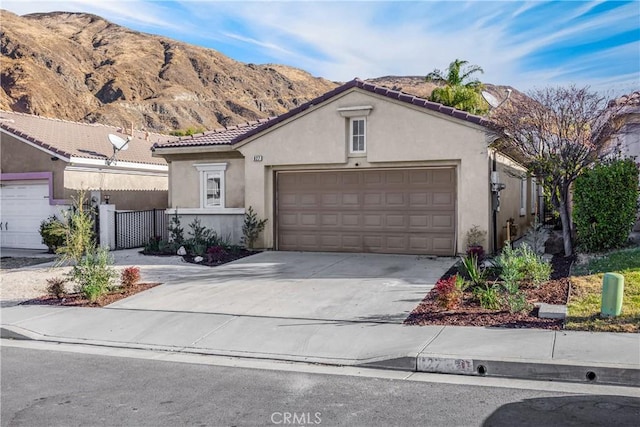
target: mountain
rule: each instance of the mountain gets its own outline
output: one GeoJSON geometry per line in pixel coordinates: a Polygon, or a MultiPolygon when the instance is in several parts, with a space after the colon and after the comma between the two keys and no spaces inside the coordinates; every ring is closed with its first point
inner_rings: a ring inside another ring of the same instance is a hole
{"type": "Polygon", "coordinates": [[[136,32],[91,14],[59,12],[19,16],[1,9],[0,109],[84,122],[97,122],[118,126],[142,128],[163,132],[191,127],[211,129],[283,113],[336,87],[337,83],[313,76],[302,70],[281,65],[257,65],[238,62],[216,51],[153,35],[136,32]]]}
{"type": "MultiPolygon", "coordinates": [[[[20,16],[0,9],[0,109],[82,122],[95,122],[128,128],[133,124],[134,128],[163,132],[189,128],[212,129],[281,114],[336,87],[338,83],[315,77],[300,69],[276,64],[260,65],[238,62],[214,50],[128,29],[91,14],[62,12],[43,13],[20,16]]],[[[424,76],[387,76],[367,80],[373,83],[427,98],[436,85],[424,82],[424,76]]],[[[503,100],[507,87],[487,85],[487,90],[503,100]]]]}

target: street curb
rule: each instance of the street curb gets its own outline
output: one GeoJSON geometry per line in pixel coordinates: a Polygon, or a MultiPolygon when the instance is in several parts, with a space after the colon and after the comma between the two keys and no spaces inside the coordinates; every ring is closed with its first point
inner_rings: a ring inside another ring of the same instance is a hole
{"type": "Polygon", "coordinates": [[[578,363],[566,360],[550,361],[525,359],[519,360],[501,360],[482,358],[430,355],[418,355],[416,366],[417,372],[421,372],[513,378],[535,380],[573,382],[640,387],[640,366],[596,363],[588,364],[584,362],[578,363]]]}
{"type": "Polygon", "coordinates": [[[596,363],[590,364],[572,362],[567,360],[555,361],[524,359],[503,360],[460,356],[428,354],[410,355],[371,359],[367,361],[361,360],[334,359],[276,354],[215,350],[204,348],[157,345],[138,343],[129,343],[48,336],[13,325],[1,325],[0,330],[0,338],[7,339],[86,345],[117,348],[160,351],[251,359],[273,360],[298,363],[309,363],[336,366],[349,366],[400,371],[494,377],[534,380],[640,387],[640,366],[596,363]]]}
{"type": "Polygon", "coordinates": [[[31,340],[36,341],[43,340],[43,336],[39,334],[19,327],[9,326],[0,326],[0,338],[6,339],[27,340],[31,340]]]}

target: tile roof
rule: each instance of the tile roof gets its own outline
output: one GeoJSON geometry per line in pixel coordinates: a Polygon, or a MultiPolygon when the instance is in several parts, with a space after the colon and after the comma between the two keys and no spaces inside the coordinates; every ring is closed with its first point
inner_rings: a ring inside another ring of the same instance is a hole
{"type": "MultiPolygon", "coordinates": [[[[0,110],[0,129],[29,141],[34,144],[68,159],[75,157],[100,160],[110,158],[113,154],[113,149],[107,135],[111,133],[126,139],[126,131],[116,127],[99,124],[88,124],[0,110]]],[[[141,131],[134,131],[134,139],[130,142],[127,150],[118,153],[117,160],[135,163],[162,165],[166,165],[166,161],[161,158],[152,157],[151,147],[155,142],[168,140],[175,137],[141,131]]]]}
{"type": "Polygon", "coordinates": [[[358,88],[410,104],[483,126],[489,126],[489,121],[482,117],[478,116],[402,92],[375,85],[356,78],[326,93],[279,116],[239,125],[220,129],[193,136],[183,137],[176,141],[160,144],[154,144],[153,150],[159,148],[188,147],[218,145],[232,145],[265,130],[306,110],[313,106],[324,102],[352,88],[358,88]]]}
{"type": "Polygon", "coordinates": [[[467,112],[450,107],[399,91],[376,85],[375,85],[356,78],[332,90],[275,118],[240,135],[230,142],[233,144],[238,143],[277,124],[282,122],[314,106],[324,102],[336,96],[353,88],[359,88],[363,90],[423,108],[486,127],[490,127],[490,121],[483,117],[471,114],[467,112]]]}
{"type": "Polygon", "coordinates": [[[201,134],[195,134],[191,136],[181,137],[175,140],[162,143],[157,143],[153,145],[152,150],[165,148],[205,146],[214,145],[230,145],[234,139],[253,129],[262,125],[274,118],[268,118],[227,127],[205,132],[201,134]]]}

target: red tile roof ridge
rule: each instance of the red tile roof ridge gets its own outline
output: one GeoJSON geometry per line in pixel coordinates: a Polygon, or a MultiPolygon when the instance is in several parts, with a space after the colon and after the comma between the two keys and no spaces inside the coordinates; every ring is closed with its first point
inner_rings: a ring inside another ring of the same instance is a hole
{"type": "Polygon", "coordinates": [[[479,116],[419,97],[400,91],[394,90],[368,82],[362,80],[357,77],[337,87],[326,93],[283,114],[234,138],[231,143],[236,144],[271,127],[304,111],[315,105],[322,103],[332,98],[337,95],[353,88],[359,88],[380,95],[403,102],[421,107],[444,114],[485,127],[490,127],[490,121],[484,117],[479,116]]]}

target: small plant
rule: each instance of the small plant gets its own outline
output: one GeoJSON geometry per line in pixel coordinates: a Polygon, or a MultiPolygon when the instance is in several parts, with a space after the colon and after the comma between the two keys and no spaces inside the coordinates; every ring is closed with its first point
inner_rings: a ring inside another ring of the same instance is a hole
{"type": "Polygon", "coordinates": [[[66,295],[66,290],[65,285],[68,280],[64,278],[58,277],[53,277],[55,278],[50,278],[46,280],[47,284],[47,293],[59,299],[63,299],[66,295]]]}
{"type": "Polygon", "coordinates": [[[437,299],[438,305],[445,309],[449,310],[454,308],[460,303],[461,293],[456,286],[456,276],[451,276],[447,278],[438,280],[434,288],[437,295],[437,299]]]}
{"type": "Polygon", "coordinates": [[[88,300],[93,303],[101,296],[112,290],[112,280],[118,275],[112,266],[113,260],[106,248],[98,248],[98,249],[88,253],[79,263],[74,266],[70,274],[74,281],[77,283],[79,292],[83,293],[88,300]]]}
{"type": "Polygon", "coordinates": [[[46,245],[49,253],[55,253],[57,249],[65,244],[65,236],[66,236],[64,223],[58,219],[55,215],[51,215],[45,220],[41,222],[39,231],[42,238],[42,243],[46,245]]]}
{"type": "Polygon", "coordinates": [[[59,263],[72,262],[77,265],[83,258],[87,254],[93,251],[95,247],[94,223],[91,210],[86,208],[85,202],[86,196],[86,192],[82,189],[73,199],[73,208],[64,214],[66,221],[63,221],[64,229],[64,244],[55,251],[60,255],[59,263]]]}
{"type": "Polygon", "coordinates": [[[135,266],[131,266],[126,268],[121,272],[120,279],[121,286],[128,287],[136,285],[141,279],[140,268],[135,266]]]}
{"type": "Polygon", "coordinates": [[[500,277],[505,281],[510,282],[521,282],[526,281],[538,285],[549,279],[551,272],[551,265],[545,261],[526,244],[524,244],[516,249],[512,249],[510,245],[506,244],[497,260],[497,264],[501,269],[500,277]]]}
{"type": "Polygon", "coordinates": [[[190,240],[196,245],[206,245],[211,239],[216,240],[216,235],[215,231],[201,225],[200,219],[196,217],[189,225],[190,231],[187,233],[191,236],[189,240],[190,240]]]}
{"type": "Polygon", "coordinates": [[[487,233],[487,231],[482,229],[477,225],[473,225],[466,233],[466,244],[468,248],[473,247],[480,247],[484,244],[487,233]]]}
{"type": "Polygon", "coordinates": [[[462,275],[455,275],[455,285],[457,289],[461,292],[464,292],[469,288],[470,284],[462,275]]]}
{"type": "Polygon", "coordinates": [[[487,270],[479,266],[478,257],[472,255],[468,255],[462,258],[462,271],[472,282],[474,286],[478,286],[482,285],[486,282],[487,276],[487,270]]]}
{"type": "Polygon", "coordinates": [[[170,220],[169,225],[167,228],[170,234],[169,238],[170,242],[174,243],[177,245],[181,245],[184,240],[184,231],[182,227],[181,228],[181,223],[180,218],[176,209],[173,215],[170,220]]]}
{"type": "Polygon", "coordinates": [[[259,235],[264,229],[268,219],[259,219],[257,215],[253,210],[250,205],[245,215],[244,222],[242,229],[244,237],[244,241],[248,248],[252,249],[254,244],[257,239],[259,235]]]}
{"type": "Polygon", "coordinates": [[[522,241],[525,243],[537,253],[540,254],[544,254],[545,250],[545,244],[549,237],[549,231],[543,227],[543,224],[538,221],[537,215],[529,228],[522,238],[522,241]]]}
{"type": "Polygon", "coordinates": [[[228,253],[227,252],[225,248],[221,246],[213,246],[207,249],[207,254],[208,262],[211,263],[215,263],[220,262],[225,259],[228,253]]]}
{"type": "Polygon", "coordinates": [[[495,284],[490,286],[490,285],[486,283],[484,287],[478,287],[474,288],[473,292],[474,296],[478,299],[482,308],[490,310],[497,310],[501,308],[500,293],[498,288],[495,284]]]}
{"type": "Polygon", "coordinates": [[[521,291],[517,291],[513,293],[507,292],[503,298],[504,304],[508,309],[512,313],[516,313],[528,311],[531,309],[531,304],[527,301],[525,293],[521,291]]]}

